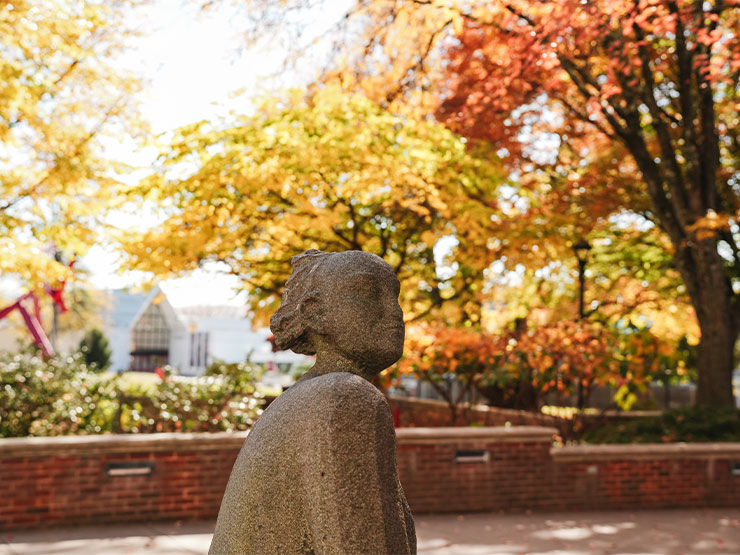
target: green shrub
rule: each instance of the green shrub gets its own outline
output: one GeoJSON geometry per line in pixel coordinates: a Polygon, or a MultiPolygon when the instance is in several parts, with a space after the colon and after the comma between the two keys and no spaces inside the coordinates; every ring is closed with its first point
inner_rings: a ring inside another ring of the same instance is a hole
{"type": "Polygon", "coordinates": [[[103,332],[96,328],[87,332],[79,344],[79,351],[81,352],[88,367],[97,369],[99,371],[107,370],[111,363],[111,350],[108,341],[103,332]]]}
{"type": "Polygon", "coordinates": [[[245,430],[249,428],[261,413],[262,397],[256,390],[255,382],[260,370],[258,366],[244,363],[236,365],[213,364],[205,376],[193,379],[179,378],[167,367],[162,381],[153,385],[145,385],[124,379],[123,375],[101,374],[92,371],[85,363],[81,354],[67,357],[58,356],[45,360],[28,353],[14,354],[0,353],[0,437],[47,436],[75,434],[245,430]]]}
{"type": "Polygon", "coordinates": [[[256,382],[262,371],[260,366],[248,363],[231,364],[218,362],[209,366],[203,376],[196,378],[182,378],[175,375],[170,367],[164,367],[164,380],[153,389],[130,385],[127,390],[119,392],[118,411],[113,420],[117,427],[112,430],[119,433],[128,432],[223,431],[250,429],[262,411],[263,397],[256,389],[256,382]]]}
{"type": "Polygon", "coordinates": [[[622,423],[606,425],[584,434],[583,439],[586,443],[656,443],[679,442],[740,442],[740,409],[702,406],[665,411],[660,417],[638,418],[622,423]]]}
{"type": "Polygon", "coordinates": [[[79,355],[68,357],[54,357],[45,361],[39,356],[30,352],[14,354],[3,352],[0,355],[0,437],[9,437],[33,435],[56,435],[69,432],[76,426],[78,411],[87,392],[81,386],[91,374],[79,355]],[[48,434],[51,430],[56,430],[56,434],[48,434]]]}

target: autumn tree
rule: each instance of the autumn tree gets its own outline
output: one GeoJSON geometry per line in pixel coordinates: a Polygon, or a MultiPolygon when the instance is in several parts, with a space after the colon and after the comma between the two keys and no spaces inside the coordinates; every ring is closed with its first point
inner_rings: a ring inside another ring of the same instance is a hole
{"type": "MultiPolygon", "coordinates": [[[[626,213],[658,228],[670,239],[670,254],[695,311],[701,334],[699,353],[698,403],[729,406],[733,401],[730,383],[734,347],[740,328],[740,303],[737,295],[740,252],[737,246],[738,172],[738,74],[740,70],[739,5],[736,1],[640,0],[555,1],[499,0],[492,2],[437,2],[433,0],[357,1],[339,25],[356,32],[342,35],[334,64],[325,75],[388,105],[418,101],[428,108],[430,95],[445,98],[436,115],[449,126],[470,138],[491,142],[520,177],[513,215],[532,226],[532,240],[553,244],[560,254],[567,243],[561,229],[569,231],[571,241],[595,226],[607,226],[626,213]]],[[[280,12],[272,2],[252,2],[257,6],[271,6],[263,15],[268,18],[280,12]]],[[[311,9],[308,2],[293,0],[286,7],[311,9]]]]}
{"type": "MultiPolygon", "coordinates": [[[[587,259],[584,315],[587,320],[607,326],[632,324],[644,326],[649,324],[652,333],[666,341],[676,343],[683,339],[693,344],[698,343],[699,333],[691,304],[678,272],[672,264],[669,239],[655,227],[645,232],[631,226],[625,229],[605,228],[590,234],[591,249],[587,259]]],[[[562,254],[543,241],[542,245],[522,245],[522,252],[506,255],[507,261],[495,263],[488,275],[487,294],[491,309],[484,312],[485,328],[494,333],[505,332],[518,319],[524,319],[531,328],[553,324],[563,319],[577,319],[579,314],[577,281],[575,277],[572,255],[562,254]],[[526,265],[528,252],[534,259],[541,249],[554,254],[547,265],[526,265]],[[511,257],[517,262],[514,272],[502,271],[511,257]]]]}
{"type": "Polygon", "coordinates": [[[409,327],[407,333],[405,354],[397,366],[388,374],[397,378],[396,374],[412,374],[420,380],[429,383],[447,404],[450,415],[450,425],[457,423],[463,401],[474,393],[484,375],[496,371],[496,342],[494,337],[478,330],[440,325],[420,324],[409,327]]]}
{"type": "Polygon", "coordinates": [[[483,376],[481,382],[487,388],[483,390],[489,397],[498,394],[514,403],[516,408],[540,408],[546,393],[577,395],[577,407],[583,409],[594,386],[601,385],[643,387],[667,367],[676,369],[679,363],[675,359],[677,342],[666,341],[654,335],[647,329],[627,325],[613,326],[587,321],[561,320],[531,329],[517,330],[497,335],[495,341],[496,371],[483,376]]]}
{"type": "Polygon", "coordinates": [[[137,1],[114,1],[46,2],[39,0],[20,0],[0,4],[0,193],[0,274],[16,276],[23,284],[39,288],[46,282],[53,284],[67,277],[70,272],[65,262],[53,258],[51,251],[64,251],[69,257],[84,253],[98,238],[105,225],[102,213],[123,199],[119,178],[125,168],[104,151],[137,133],[141,128],[132,98],[139,85],[136,79],[115,67],[115,56],[122,49],[124,40],[132,35],[127,18],[137,1]]]}
{"type": "Polygon", "coordinates": [[[734,366],[733,351],[740,327],[740,302],[735,291],[740,283],[740,255],[736,243],[738,200],[739,121],[737,115],[740,43],[735,31],[740,23],[737,2],[696,2],[664,0],[584,3],[564,0],[533,5],[527,2],[504,2],[465,11],[464,29],[457,35],[458,43],[448,50],[451,92],[440,109],[440,116],[468,136],[495,142],[500,141],[502,127],[509,135],[526,125],[526,112],[537,111],[542,115],[538,127],[551,133],[574,152],[569,163],[561,162],[570,172],[582,166],[593,171],[574,176],[574,185],[589,188],[600,178],[605,192],[613,190],[624,169],[639,174],[639,184],[650,207],[641,214],[661,228],[671,240],[674,261],[694,307],[701,332],[698,363],[698,403],[718,405],[732,405],[731,372],[734,366]],[[514,107],[524,107],[517,116],[514,107]]]}
{"type": "Polygon", "coordinates": [[[523,324],[512,330],[492,334],[473,329],[424,324],[411,326],[407,332],[406,351],[396,370],[399,374],[409,373],[430,384],[447,403],[453,423],[459,417],[461,401],[472,392],[477,390],[486,397],[491,405],[526,410],[539,411],[550,393],[559,398],[584,392],[579,408],[583,408],[593,387],[597,385],[617,387],[620,404],[627,409],[625,401],[634,402],[634,391],[645,388],[649,381],[663,377],[666,370],[683,375],[687,372],[678,359],[677,343],[664,340],[652,334],[649,329],[629,325],[615,326],[585,321],[560,320],[529,329],[523,324]]]}
{"type": "Polygon", "coordinates": [[[163,223],[128,241],[128,266],[165,276],[187,271],[209,262],[219,262],[242,280],[258,318],[271,314],[278,307],[281,289],[290,274],[289,258],[311,247],[331,251],[354,249],[372,252],[386,259],[403,283],[401,300],[408,320],[432,314],[454,321],[479,318],[482,271],[490,264],[485,247],[485,227],[493,209],[478,199],[492,197],[503,180],[496,157],[485,149],[477,153],[466,148],[465,141],[436,123],[393,115],[360,95],[347,95],[330,86],[308,97],[297,91],[283,99],[269,99],[259,103],[253,115],[237,116],[221,123],[201,122],[178,130],[161,160],[161,169],[139,187],[143,199],[158,199],[167,217],[163,223]],[[463,229],[477,240],[455,245],[453,238],[463,229]],[[443,239],[449,247],[446,252],[434,248],[443,239]]]}

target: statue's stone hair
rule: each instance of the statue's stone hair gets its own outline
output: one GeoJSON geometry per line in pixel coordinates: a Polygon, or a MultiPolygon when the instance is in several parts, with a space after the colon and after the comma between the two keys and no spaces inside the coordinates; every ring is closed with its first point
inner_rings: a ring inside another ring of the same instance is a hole
{"type": "Polygon", "coordinates": [[[310,249],[299,255],[292,257],[291,264],[293,271],[286,283],[281,306],[272,316],[270,320],[270,327],[275,339],[276,346],[282,350],[292,350],[297,353],[309,355],[316,355],[316,349],[309,332],[308,326],[301,312],[301,303],[319,294],[315,278],[318,269],[327,258],[337,254],[324,252],[314,249],[310,249]]]}

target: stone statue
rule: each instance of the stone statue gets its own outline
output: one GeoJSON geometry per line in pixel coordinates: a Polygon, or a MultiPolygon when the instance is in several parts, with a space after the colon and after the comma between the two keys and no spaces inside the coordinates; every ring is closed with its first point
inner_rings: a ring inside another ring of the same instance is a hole
{"type": "Polygon", "coordinates": [[[237,459],[224,495],[209,555],[265,553],[370,554],[400,554],[417,553],[414,522],[397,476],[394,424],[385,398],[368,380],[398,360],[402,353],[405,330],[402,311],[398,303],[399,283],[390,266],[375,255],[359,251],[332,253],[310,250],[292,259],[293,273],[286,285],[281,307],[270,319],[277,347],[318,357],[313,368],[269,406],[250,432],[237,459]]]}

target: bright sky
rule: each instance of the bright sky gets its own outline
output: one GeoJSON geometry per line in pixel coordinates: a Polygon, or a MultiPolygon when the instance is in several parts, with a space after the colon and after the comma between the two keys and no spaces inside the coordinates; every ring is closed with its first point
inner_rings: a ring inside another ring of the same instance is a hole
{"type": "MultiPolygon", "coordinates": [[[[142,100],[143,113],[158,134],[188,123],[216,117],[231,110],[246,111],[250,109],[250,97],[267,92],[262,84],[279,69],[283,54],[280,49],[266,45],[260,49],[246,50],[240,27],[245,17],[227,2],[205,13],[188,0],[153,0],[152,5],[140,10],[137,15],[145,35],[137,41],[136,48],[124,56],[120,63],[149,79],[150,85],[142,100]],[[243,91],[241,95],[235,97],[234,92],[243,91]]],[[[236,279],[209,271],[197,271],[190,277],[160,283],[173,305],[214,304],[244,304],[244,295],[235,296],[232,289],[239,284],[236,279]]],[[[95,246],[82,262],[91,271],[91,283],[98,288],[115,288],[135,285],[142,277],[132,274],[116,274],[116,253],[95,246]]],[[[314,75],[312,68],[304,64],[302,72],[292,72],[281,79],[281,86],[295,86],[309,81],[314,75]]],[[[131,154],[121,150],[120,154],[138,166],[149,166],[154,160],[157,152],[142,153],[131,159],[131,154]]],[[[122,217],[115,225],[126,226],[135,223],[122,217]]]]}

